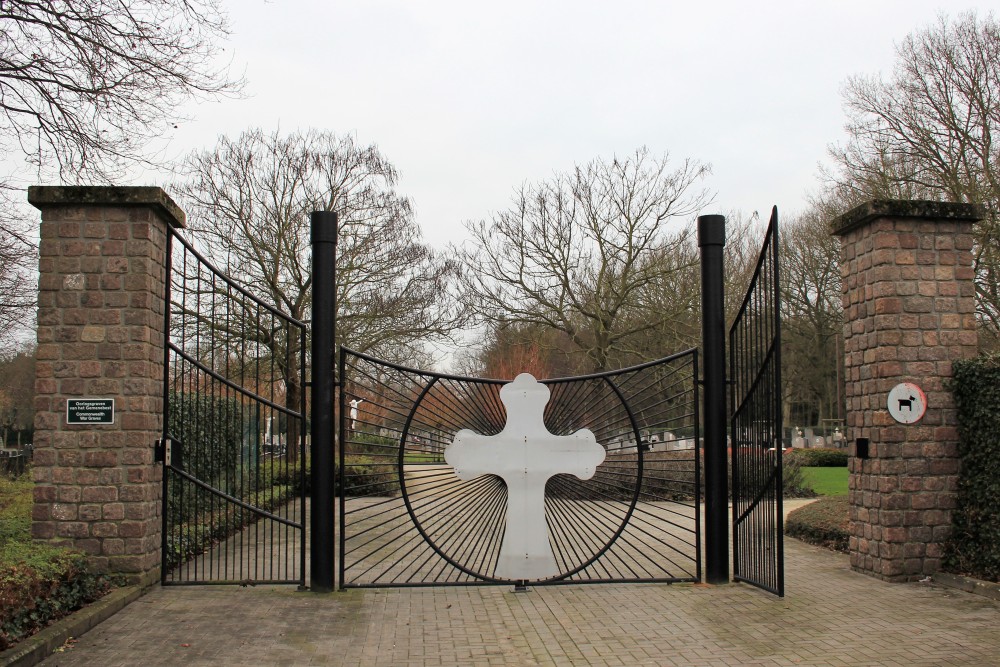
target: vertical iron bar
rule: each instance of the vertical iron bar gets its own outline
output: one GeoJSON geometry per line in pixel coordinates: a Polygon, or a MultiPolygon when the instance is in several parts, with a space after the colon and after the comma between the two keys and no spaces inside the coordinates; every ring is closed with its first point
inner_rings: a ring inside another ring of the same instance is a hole
{"type": "Polygon", "coordinates": [[[314,211],[311,216],[311,240],[313,257],[312,274],[313,293],[312,312],[312,381],[311,470],[310,565],[310,586],[314,592],[331,592],[334,587],[334,474],[335,468],[333,426],[334,404],[335,317],[336,297],[335,274],[337,231],[337,214],[329,211],[314,211]]]}
{"type": "Polygon", "coordinates": [[[725,341],[723,263],[723,249],[725,242],[725,217],[720,215],[698,216],[698,241],[701,257],[702,301],[702,343],[704,358],[704,432],[706,581],[712,584],[729,583],[728,537],[728,494],[726,436],[725,341]]]}
{"type": "Polygon", "coordinates": [[[737,520],[743,513],[742,491],[743,467],[743,438],[740,417],[737,411],[737,397],[742,397],[744,390],[744,379],[742,373],[744,366],[737,357],[746,349],[744,319],[739,315],[730,334],[729,345],[729,379],[733,383],[730,389],[732,450],[731,454],[733,523],[732,529],[733,575],[738,580],[741,575],[741,566],[744,551],[742,537],[737,520]]]}
{"type": "Polygon", "coordinates": [[[339,354],[337,379],[339,384],[338,399],[338,419],[339,465],[337,473],[337,480],[339,488],[339,518],[340,522],[339,545],[339,574],[340,588],[344,588],[346,580],[346,491],[345,471],[347,440],[345,424],[346,420],[345,405],[345,392],[347,372],[346,365],[346,349],[342,346],[339,354]]]}
{"type": "Polygon", "coordinates": [[[772,362],[774,377],[774,395],[772,435],[776,435],[775,443],[777,458],[776,499],[777,542],[775,546],[777,554],[776,567],[776,580],[777,595],[784,597],[783,504],[783,444],[782,440],[783,420],[781,401],[782,394],[781,385],[781,306],[780,283],[780,250],[778,224],[778,213],[776,205],[772,210],[773,278],[773,290],[774,354],[772,362]]]}
{"type": "Polygon", "coordinates": [[[169,343],[170,339],[170,292],[172,276],[172,246],[173,230],[168,224],[166,232],[164,269],[163,364],[163,414],[162,419],[161,442],[164,449],[164,460],[161,469],[162,473],[161,498],[161,585],[167,582],[168,546],[168,533],[171,529],[168,513],[168,483],[169,471],[166,461],[165,450],[169,436],[170,351],[169,343]]]}
{"type": "Polygon", "coordinates": [[[300,364],[299,369],[301,392],[299,409],[300,415],[298,453],[299,467],[296,473],[298,479],[299,495],[299,516],[298,523],[303,526],[299,534],[300,561],[299,566],[299,589],[306,589],[306,533],[304,525],[306,518],[306,489],[305,480],[306,458],[306,430],[307,398],[306,369],[306,352],[305,348],[307,343],[306,328],[299,328],[300,342],[300,364]]]}
{"type": "Polygon", "coordinates": [[[692,386],[694,433],[694,488],[695,501],[694,506],[696,577],[698,581],[702,581],[702,559],[701,550],[702,544],[701,507],[702,499],[701,476],[701,467],[698,446],[700,439],[700,411],[698,385],[699,369],[699,362],[698,349],[692,351],[692,386]]]}
{"type": "MultiPolygon", "coordinates": [[[[195,428],[191,433],[198,434],[203,433],[204,423],[203,413],[206,408],[203,401],[199,400],[199,394],[207,382],[199,379],[198,368],[194,370],[195,383],[193,393],[195,408],[194,412],[195,416],[194,420],[195,428]]],[[[197,301],[199,314],[204,300],[203,295],[207,293],[204,283],[203,269],[199,263],[195,261],[197,301]]],[[[198,362],[203,363],[202,344],[204,325],[195,321],[193,334],[195,358],[198,362]]],[[[192,501],[194,516],[200,517],[204,511],[201,489],[185,480],[187,486],[193,488],[192,501]]],[[[189,572],[193,570],[194,581],[200,581],[199,572],[202,559],[198,558],[188,562],[192,564],[189,572]]],[[[192,451],[197,451],[201,454],[202,445],[200,441],[192,443],[192,451]]],[[[203,526],[193,528],[196,535],[204,530],[203,526]]],[[[201,476],[201,466],[199,462],[197,475],[201,476]]],[[[198,460],[202,457],[196,458],[191,457],[192,461],[198,460]]],[[[194,466],[188,466],[189,470],[194,466]]]]}

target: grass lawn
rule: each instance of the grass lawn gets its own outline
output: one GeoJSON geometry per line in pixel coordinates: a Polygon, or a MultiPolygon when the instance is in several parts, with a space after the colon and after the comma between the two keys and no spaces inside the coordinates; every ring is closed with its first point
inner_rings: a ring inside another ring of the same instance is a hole
{"type": "Polygon", "coordinates": [[[848,469],[844,467],[803,467],[802,472],[807,486],[811,487],[819,496],[839,496],[848,494],[848,469]]]}
{"type": "Polygon", "coordinates": [[[404,463],[443,463],[442,455],[433,453],[412,452],[404,455],[404,463]]]}

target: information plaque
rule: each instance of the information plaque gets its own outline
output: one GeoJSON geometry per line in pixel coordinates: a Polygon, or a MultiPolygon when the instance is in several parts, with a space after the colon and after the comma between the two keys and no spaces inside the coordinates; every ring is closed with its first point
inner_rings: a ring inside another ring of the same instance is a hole
{"type": "Polygon", "coordinates": [[[83,399],[68,399],[66,406],[66,424],[85,424],[89,425],[108,424],[114,424],[114,398],[85,398],[83,399]]]}

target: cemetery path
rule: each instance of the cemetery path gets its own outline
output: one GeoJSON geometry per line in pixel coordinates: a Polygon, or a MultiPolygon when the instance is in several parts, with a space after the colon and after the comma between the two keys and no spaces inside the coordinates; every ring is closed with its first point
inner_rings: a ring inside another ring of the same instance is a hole
{"type": "Polygon", "coordinates": [[[889,584],[850,571],[847,557],[790,539],[786,541],[787,595],[782,600],[745,585],[578,585],[535,588],[526,593],[512,593],[508,587],[456,587],[360,590],[325,595],[295,592],[294,587],[158,587],[79,639],[73,648],[48,658],[42,665],[68,667],[79,665],[294,665],[397,666],[540,665],[840,665],[919,666],[1000,664],[1000,602],[927,584],[889,584]]]}

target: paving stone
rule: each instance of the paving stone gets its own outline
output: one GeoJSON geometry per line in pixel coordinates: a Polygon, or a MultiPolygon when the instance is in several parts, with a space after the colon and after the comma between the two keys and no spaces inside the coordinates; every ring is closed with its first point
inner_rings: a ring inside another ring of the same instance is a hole
{"type": "Polygon", "coordinates": [[[787,595],[780,599],[743,584],[719,586],[609,584],[539,587],[515,595],[506,587],[468,587],[355,590],[325,595],[297,592],[290,587],[158,587],[85,635],[68,651],[53,655],[41,664],[50,667],[164,665],[337,665],[362,667],[504,665],[757,665],[764,667],[784,665],[899,665],[903,667],[1000,664],[1000,601],[921,583],[890,584],[849,570],[849,558],[788,539],[786,543],[787,595]]]}

